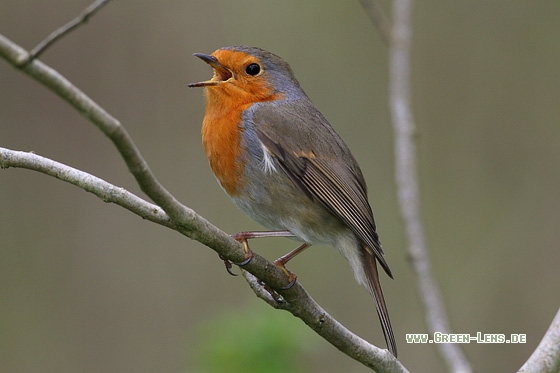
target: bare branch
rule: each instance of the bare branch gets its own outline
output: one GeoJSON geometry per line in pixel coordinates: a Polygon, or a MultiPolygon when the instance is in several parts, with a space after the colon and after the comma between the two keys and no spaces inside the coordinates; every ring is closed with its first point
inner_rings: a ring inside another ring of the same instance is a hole
{"type": "Polygon", "coordinates": [[[77,17],[53,32],[36,46],[29,54],[27,58],[23,63],[25,64],[29,63],[40,56],[51,45],[76,28],[85,23],[104,5],[111,0],[97,0],[89,6],[77,17]]]}
{"type": "Polygon", "coordinates": [[[327,340],[334,346],[344,353],[377,372],[409,372],[388,350],[377,348],[356,335],[353,334],[317,304],[301,286],[297,283],[290,290],[279,290],[278,292],[283,298],[281,302],[276,305],[272,305],[272,297],[261,287],[257,286],[258,280],[250,274],[244,273],[244,277],[250,284],[259,298],[263,299],[274,307],[288,311],[303,321],[318,334],[327,340]]]}
{"type": "Polygon", "coordinates": [[[547,372],[560,372],[560,309],[559,309],[541,342],[530,357],[520,369],[518,373],[547,372]]]}
{"type": "Polygon", "coordinates": [[[67,182],[93,194],[100,198],[105,202],[114,203],[145,219],[170,228],[174,227],[173,222],[161,208],[144,200],[123,188],[117,187],[95,176],[33,153],[29,152],[16,151],[0,147],[0,168],[23,168],[40,172],[45,174],[67,182]]]}
{"type": "MultiPolygon", "coordinates": [[[[395,135],[395,168],[398,197],[402,216],[404,221],[408,243],[408,249],[417,278],[421,298],[424,304],[427,325],[430,332],[450,333],[450,328],[439,290],[431,272],[429,256],[425,241],[423,224],[421,218],[416,154],[415,133],[416,129],[412,113],[410,101],[410,60],[411,34],[410,17],[412,6],[412,0],[395,0],[393,10],[394,21],[392,34],[393,38],[390,48],[390,99],[390,104],[392,119],[395,135]]],[[[457,344],[437,344],[440,353],[452,372],[472,372],[470,364],[457,344]]]]}
{"type": "MultiPolygon", "coordinates": [[[[408,372],[387,350],[375,347],[351,332],[333,318],[316,303],[298,282],[290,290],[277,290],[282,299],[277,300],[262,286],[257,278],[262,279],[273,288],[280,289],[285,286],[287,279],[281,270],[265,259],[254,253],[253,259],[245,267],[244,276],[257,296],[262,299],[274,308],[286,310],[302,320],[318,334],[346,354],[367,366],[381,372],[408,372]]],[[[84,172],[32,153],[11,150],[0,147],[0,168],[18,167],[37,171],[70,183],[96,195],[105,201],[117,204],[146,219],[175,230],[188,236],[192,236],[192,231],[188,228],[186,223],[177,224],[170,219],[161,208],[145,201],[122,188],[117,187],[99,178],[84,172]]],[[[220,254],[226,256],[231,247],[211,247],[220,254]]],[[[237,249],[236,241],[232,249],[237,249]]],[[[222,236],[226,233],[219,231],[222,236]]]]}
{"type": "Polygon", "coordinates": [[[261,281],[250,273],[246,271],[242,271],[243,276],[255,294],[259,298],[268,304],[272,307],[278,309],[286,309],[286,303],[281,299],[275,299],[270,292],[265,289],[261,281]]]}
{"type": "Polygon", "coordinates": [[[21,61],[26,61],[29,54],[23,49],[0,34],[0,55],[17,68],[44,85],[70,104],[79,112],[92,122],[107,136],[112,140],[141,188],[153,201],[164,209],[172,219],[181,216],[186,217],[193,214],[177,201],[157,180],[127,132],[118,120],[114,118],[89,97],[56,71],[37,59],[28,64],[22,64],[21,61]]]}

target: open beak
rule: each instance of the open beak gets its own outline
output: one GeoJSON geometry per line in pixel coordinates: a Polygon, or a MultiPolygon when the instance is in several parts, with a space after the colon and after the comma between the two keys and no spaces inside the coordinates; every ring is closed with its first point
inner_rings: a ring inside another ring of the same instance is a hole
{"type": "Polygon", "coordinates": [[[187,86],[192,87],[197,87],[214,86],[227,81],[234,76],[233,72],[228,68],[222,65],[218,62],[217,58],[211,55],[204,54],[200,53],[194,53],[193,55],[201,59],[209,65],[214,69],[214,75],[211,80],[204,81],[196,83],[192,83],[187,86]]]}

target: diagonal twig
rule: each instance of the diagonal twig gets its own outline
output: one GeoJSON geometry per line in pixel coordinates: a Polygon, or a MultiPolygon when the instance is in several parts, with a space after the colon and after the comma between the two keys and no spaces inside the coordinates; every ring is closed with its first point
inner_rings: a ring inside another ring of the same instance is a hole
{"type": "Polygon", "coordinates": [[[360,2],[373,23],[377,28],[382,40],[386,46],[390,46],[392,38],[391,31],[391,23],[389,19],[380,4],[378,0],[360,0],[360,2]]]}
{"type": "Polygon", "coordinates": [[[49,36],[39,43],[36,47],[32,49],[27,58],[22,64],[28,64],[38,57],[50,46],[64,36],[76,28],[85,23],[103,6],[111,0],[96,0],[76,17],[65,25],[52,32],[49,36]]]}
{"type": "Polygon", "coordinates": [[[22,168],[36,171],[56,178],[74,185],[97,196],[105,202],[110,203],[114,203],[145,219],[170,228],[174,227],[173,222],[161,208],[144,200],[123,188],[111,184],[93,175],[31,152],[16,151],[0,147],[0,168],[22,168]]]}
{"type": "MultiPolygon", "coordinates": [[[[389,96],[392,121],[395,134],[395,170],[399,204],[405,227],[408,244],[408,250],[412,261],[412,265],[417,277],[420,296],[424,304],[426,322],[430,332],[451,333],[449,323],[438,286],[432,275],[429,255],[425,240],[423,223],[421,218],[417,163],[416,158],[416,130],[410,102],[410,80],[411,18],[412,0],[394,0],[393,5],[393,24],[391,45],[389,49],[390,89],[389,96]]],[[[452,372],[471,372],[472,369],[462,350],[455,344],[437,344],[440,354],[452,372]]]]}

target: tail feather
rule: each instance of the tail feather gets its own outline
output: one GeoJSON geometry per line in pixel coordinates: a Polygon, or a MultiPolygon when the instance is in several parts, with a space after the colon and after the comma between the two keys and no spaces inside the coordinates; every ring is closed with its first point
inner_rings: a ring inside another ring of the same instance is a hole
{"type": "Polygon", "coordinates": [[[381,324],[384,335],[389,351],[397,358],[397,348],[392,328],[379,279],[376,259],[372,252],[366,246],[362,245],[363,268],[367,279],[367,286],[375,301],[376,308],[381,324]]]}

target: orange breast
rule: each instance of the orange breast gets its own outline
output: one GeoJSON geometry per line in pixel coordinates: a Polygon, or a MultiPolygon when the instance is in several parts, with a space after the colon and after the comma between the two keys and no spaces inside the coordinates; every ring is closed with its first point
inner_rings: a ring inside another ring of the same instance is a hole
{"type": "Polygon", "coordinates": [[[207,106],[206,114],[204,118],[202,129],[202,138],[207,158],[214,173],[218,179],[221,185],[230,196],[235,196],[238,194],[244,168],[239,158],[240,154],[241,133],[240,124],[242,111],[245,107],[232,110],[209,110],[207,106]]]}

